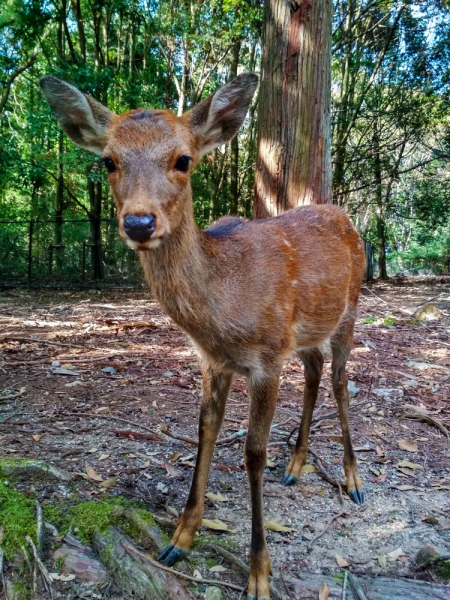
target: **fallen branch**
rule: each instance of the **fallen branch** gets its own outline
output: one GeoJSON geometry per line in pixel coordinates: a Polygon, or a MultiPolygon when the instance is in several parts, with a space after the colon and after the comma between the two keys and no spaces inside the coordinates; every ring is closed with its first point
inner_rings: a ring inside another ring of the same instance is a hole
{"type": "Polygon", "coordinates": [[[160,424],[160,431],[166,435],[175,439],[186,442],[187,443],[198,446],[199,442],[195,439],[173,433],[168,426],[164,424],[160,424]]]}
{"type": "Polygon", "coordinates": [[[52,580],[45,566],[42,562],[38,555],[37,549],[31,537],[27,535],[25,538],[32,550],[35,562],[41,573],[43,578],[45,588],[49,595],[51,600],[53,600],[53,595],[52,580]]]}
{"type": "Polygon", "coordinates": [[[345,600],[346,598],[346,593],[348,574],[348,570],[345,570],[344,580],[343,584],[342,595],[341,600],[345,600]]]}
{"type": "Polygon", "coordinates": [[[367,600],[367,597],[364,592],[357,578],[349,571],[348,572],[348,577],[350,581],[350,583],[355,593],[358,600],[367,600]]]}
{"type": "Polygon", "coordinates": [[[339,481],[330,476],[325,469],[318,455],[312,450],[308,448],[308,453],[310,453],[315,459],[318,471],[321,476],[329,483],[333,486],[337,488],[339,493],[339,500],[341,505],[345,504],[344,503],[342,493],[342,487],[339,481]]]}
{"type": "Polygon", "coordinates": [[[308,544],[307,549],[309,553],[312,549],[312,547],[317,540],[325,534],[331,525],[334,521],[341,517],[346,517],[347,513],[343,511],[342,511],[331,518],[326,525],[323,530],[314,537],[308,544]]]}
{"type": "Polygon", "coordinates": [[[25,343],[31,343],[52,345],[73,348],[71,347],[77,348],[86,349],[86,346],[58,342],[51,340],[45,340],[29,338],[21,337],[12,337],[4,336],[0,341],[1,342],[13,341],[25,343]]]}
{"type": "MultiPolygon", "coordinates": [[[[66,412],[60,415],[58,413],[58,418],[69,416],[76,416],[74,417],[82,416],[94,418],[106,419],[120,421],[133,426],[144,430],[150,433],[155,436],[157,436],[157,433],[151,429],[139,423],[137,423],[115,416],[114,414],[104,415],[92,413],[68,413],[66,412]]],[[[56,416],[54,414],[50,416],[56,416]]],[[[44,416],[48,416],[50,415],[42,415],[44,416]]]]}
{"type": "Polygon", "coordinates": [[[448,429],[444,425],[440,420],[433,417],[425,410],[413,405],[408,404],[404,406],[412,412],[407,412],[403,413],[403,417],[411,419],[418,420],[421,422],[427,423],[436,427],[448,438],[450,437],[448,429]]]}
{"type": "Polygon", "coordinates": [[[154,434],[148,433],[142,433],[133,431],[125,430],[112,430],[113,433],[118,436],[127,438],[132,439],[140,439],[152,441],[162,443],[164,440],[160,437],[154,434]]]}
{"type": "Polygon", "coordinates": [[[36,500],[37,525],[37,548],[39,556],[41,556],[43,546],[44,526],[43,517],[43,513],[42,508],[38,500],[36,500]]]}
{"type": "Polygon", "coordinates": [[[180,572],[174,569],[164,566],[151,558],[134,547],[125,540],[123,540],[122,545],[126,551],[133,556],[139,558],[144,562],[148,562],[158,568],[174,575],[194,582],[198,584],[202,584],[221,585],[242,592],[244,588],[231,583],[225,582],[218,580],[212,580],[200,578],[196,578],[180,572]]]}

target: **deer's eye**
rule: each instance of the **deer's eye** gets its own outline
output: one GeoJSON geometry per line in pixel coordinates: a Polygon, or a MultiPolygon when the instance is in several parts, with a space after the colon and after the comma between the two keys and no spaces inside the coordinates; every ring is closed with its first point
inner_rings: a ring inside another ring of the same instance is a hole
{"type": "Polygon", "coordinates": [[[116,171],[116,166],[113,160],[109,157],[105,157],[101,159],[101,161],[104,165],[108,172],[108,173],[112,173],[116,171]]]}
{"type": "Polygon", "coordinates": [[[189,171],[189,165],[191,160],[192,162],[192,157],[183,155],[178,158],[175,164],[174,169],[178,171],[185,172],[189,171]]]}

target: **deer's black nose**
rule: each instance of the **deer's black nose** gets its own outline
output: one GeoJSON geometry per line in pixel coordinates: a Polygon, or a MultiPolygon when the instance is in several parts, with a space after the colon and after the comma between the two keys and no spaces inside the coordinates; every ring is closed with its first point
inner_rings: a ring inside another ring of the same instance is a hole
{"type": "Polygon", "coordinates": [[[154,233],[156,226],[156,220],[154,215],[146,215],[142,216],[126,215],[124,218],[124,231],[131,240],[142,243],[150,239],[151,235],[154,233]]]}

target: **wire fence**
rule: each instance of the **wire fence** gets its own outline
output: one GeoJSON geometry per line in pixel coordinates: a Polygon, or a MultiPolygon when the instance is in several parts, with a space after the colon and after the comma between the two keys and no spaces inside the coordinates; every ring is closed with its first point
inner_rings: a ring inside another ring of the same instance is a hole
{"type": "Polygon", "coordinates": [[[14,221],[0,221],[0,287],[57,288],[135,288],[143,285],[143,278],[136,253],[126,247],[118,235],[117,219],[70,220],[54,219],[48,220],[14,221]]]}
{"type": "MultiPolygon", "coordinates": [[[[71,220],[54,219],[48,220],[0,221],[0,287],[59,288],[138,288],[143,286],[143,276],[136,253],[128,248],[119,237],[117,219],[71,220]]],[[[450,272],[450,258],[446,257],[439,260],[423,259],[403,260],[388,256],[388,268],[391,275],[397,272],[402,271],[413,274],[437,274],[450,272]]],[[[376,262],[377,258],[374,246],[371,242],[364,241],[366,260],[365,279],[370,281],[377,273],[376,262]]]]}

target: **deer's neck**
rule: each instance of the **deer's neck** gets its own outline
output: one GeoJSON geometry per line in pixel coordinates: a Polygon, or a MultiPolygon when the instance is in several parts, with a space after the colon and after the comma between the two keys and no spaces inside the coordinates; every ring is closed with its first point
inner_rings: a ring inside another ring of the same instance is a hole
{"type": "Polygon", "coordinates": [[[184,329],[190,333],[191,329],[196,328],[208,294],[209,273],[212,267],[214,250],[211,246],[215,242],[208,238],[196,223],[193,215],[189,214],[183,221],[182,225],[166,239],[158,247],[140,255],[146,279],[153,293],[165,312],[184,329]]]}

